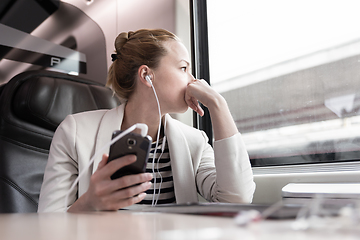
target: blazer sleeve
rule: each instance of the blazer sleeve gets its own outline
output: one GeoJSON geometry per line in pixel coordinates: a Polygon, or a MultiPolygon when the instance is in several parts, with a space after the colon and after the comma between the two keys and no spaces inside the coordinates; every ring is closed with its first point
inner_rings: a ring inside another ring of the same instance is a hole
{"type": "Polygon", "coordinates": [[[243,141],[239,132],[231,137],[214,142],[214,150],[207,142],[204,146],[200,164],[198,168],[196,180],[199,193],[207,200],[213,202],[249,203],[251,203],[255,189],[255,184],[253,180],[253,175],[249,158],[243,141]],[[215,165],[214,162],[214,156],[215,158],[215,165]]]}
{"type": "MultiPolygon", "coordinates": [[[[78,174],[78,166],[75,147],[75,142],[76,126],[74,118],[70,115],[59,125],[54,135],[50,149],[47,165],[45,171],[43,182],[40,194],[38,212],[46,212],[67,211],[67,207],[65,201],[65,197],[78,174]]],[[[74,189],[72,193],[70,193],[69,202],[74,202],[77,195],[77,189],[74,189]]]]}

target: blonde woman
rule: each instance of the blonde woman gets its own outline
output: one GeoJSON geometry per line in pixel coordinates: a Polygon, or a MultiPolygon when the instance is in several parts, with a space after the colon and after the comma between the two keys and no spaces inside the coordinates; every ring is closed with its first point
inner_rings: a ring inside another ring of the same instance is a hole
{"type": "Polygon", "coordinates": [[[115,109],[94,111],[70,115],[59,126],[54,136],[50,151],[39,202],[39,212],[50,211],[67,211],[71,212],[113,210],[130,207],[135,204],[152,204],[155,196],[158,204],[198,202],[198,193],[208,201],[215,202],[250,203],[255,189],[249,158],[240,134],[233,120],[225,100],[203,80],[194,79],[191,73],[189,53],[179,39],[171,32],[160,29],[143,29],[138,31],[119,34],[115,41],[116,53],[112,54],[113,61],[108,74],[107,84],[124,102],[115,109]],[[94,153],[111,140],[111,135],[114,130],[124,130],[137,123],[145,123],[148,127],[148,133],[154,141],[153,148],[155,148],[155,140],[159,139],[157,148],[163,150],[162,154],[152,149],[149,159],[155,154],[155,163],[149,160],[147,173],[131,175],[112,180],[111,175],[124,166],[136,161],[136,157],[132,155],[122,157],[108,163],[108,152],[94,162],[90,169],[85,169],[94,153]],[[189,107],[202,116],[203,112],[198,101],[209,109],[215,140],[213,149],[209,144],[205,133],[182,123],[172,118],[168,113],[181,113],[186,111],[189,107]],[[81,170],[86,172],[74,189],[69,192],[71,186],[81,170]],[[161,124],[159,125],[159,111],[154,90],[156,90],[161,112],[161,124]],[[64,207],[65,197],[69,193],[69,205],[64,207]],[[157,164],[155,174],[151,171],[153,164],[157,164]],[[154,179],[157,183],[154,191],[154,179]]]}

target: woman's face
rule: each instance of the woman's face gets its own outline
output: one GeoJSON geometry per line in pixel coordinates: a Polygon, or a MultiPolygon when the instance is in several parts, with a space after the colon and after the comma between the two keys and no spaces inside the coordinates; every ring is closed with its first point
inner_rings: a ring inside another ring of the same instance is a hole
{"type": "Polygon", "coordinates": [[[188,51],[182,43],[174,40],[171,40],[163,43],[167,50],[167,55],[161,58],[159,66],[154,71],[154,77],[153,84],[157,92],[161,107],[162,113],[175,113],[184,112],[189,108],[185,101],[185,93],[187,85],[194,79],[191,73],[190,62],[188,51]]]}

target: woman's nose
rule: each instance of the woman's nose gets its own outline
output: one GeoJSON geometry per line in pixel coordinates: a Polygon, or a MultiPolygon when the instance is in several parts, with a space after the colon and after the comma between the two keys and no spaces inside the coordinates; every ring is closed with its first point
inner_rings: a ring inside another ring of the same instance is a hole
{"type": "Polygon", "coordinates": [[[195,80],[194,76],[190,73],[189,72],[190,77],[189,78],[189,83],[194,80],[195,80]]]}

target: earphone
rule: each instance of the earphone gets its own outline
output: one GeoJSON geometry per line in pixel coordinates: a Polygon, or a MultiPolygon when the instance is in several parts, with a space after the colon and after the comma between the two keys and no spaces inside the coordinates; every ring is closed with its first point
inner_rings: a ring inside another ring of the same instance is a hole
{"type": "Polygon", "coordinates": [[[146,75],[145,77],[146,81],[150,83],[152,86],[152,83],[150,75],[146,75]]]}

